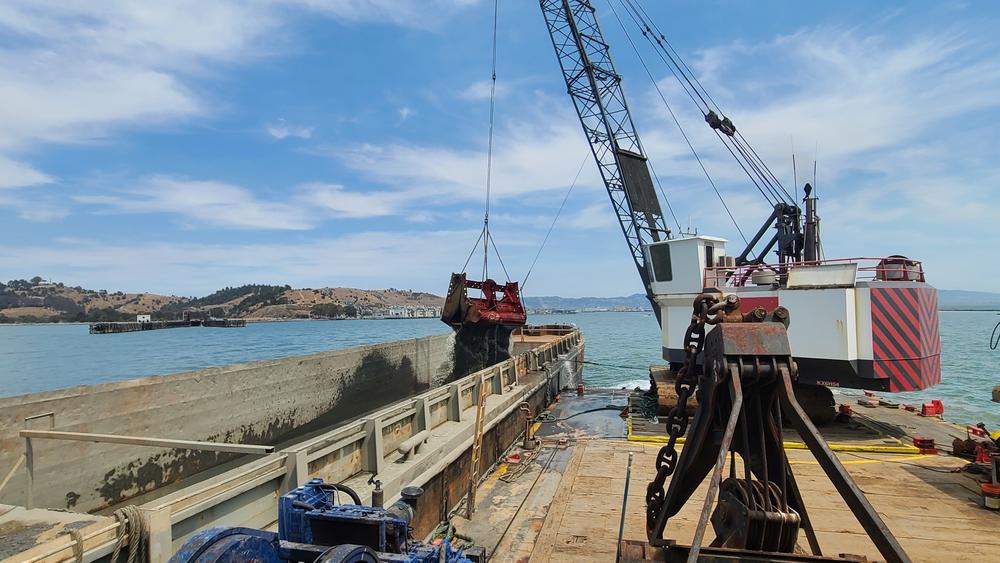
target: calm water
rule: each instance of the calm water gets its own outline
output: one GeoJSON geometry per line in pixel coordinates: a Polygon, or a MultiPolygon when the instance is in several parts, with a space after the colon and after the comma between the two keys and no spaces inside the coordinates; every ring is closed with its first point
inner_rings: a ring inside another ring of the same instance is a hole
{"type": "MultiPolygon", "coordinates": [[[[256,323],[240,329],[188,328],[108,335],[89,335],[85,325],[0,326],[0,397],[85,384],[112,381],[327,350],[442,333],[448,329],[435,319],[405,320],[256,323]]],[[[987,340],[1000,316],[992,312],[941,312],[943,383],[922,393],[895,395],[900,400],[910,402],[933,398],[944,400],[947,418],[963,423],[983,421],[993,427],[1000,427],[1000,404],[990,402],[992,386],[1000,384],[1000,350],[989,351],[987,340]]],[[[535,316],[534,323],[572,323],[581,327],[587,342],[587,360],[599,363],[633,368],[588,365],[584,375],[591,386],[646,385],[646,366],[661,361],[658,329],[651,313],[584,313],[571,315],[535,316]]]]}

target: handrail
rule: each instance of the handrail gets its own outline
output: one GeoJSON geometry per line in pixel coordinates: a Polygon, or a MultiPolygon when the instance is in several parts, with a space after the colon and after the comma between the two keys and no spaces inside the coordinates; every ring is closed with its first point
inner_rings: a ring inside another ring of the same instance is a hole
{"type": "Polygon", "coordinates": [[[887,256],[883,257],[858,257],[789,262],[781,264],[749,264],[741,266],[714,266],[705,268],[703,282],[704,287],[744,287],[754,272],[769,270],[775,273],[778,280],[786,277],[789,271],[798,268],[828,265],[858,264],[856,281],[897,281],[926,282],[922,262],[901,256],[887,256]],[[864,265],[874,261],[875,265],[864,265]]]}
{"type": "Polygon", "coordinates": [[[43,430],[21,430],[19,434],[23,438],[32,438],[122,444],[155,447],[236,453],[263,455],[273,453],[274,447],[270,446],[170,439],[132,436],[76,432],[43,430]]]}
{"type": "Polygon", "coordinates": [[[264,446],[156,438],[48,430],[20,430],[19,435],[25,440],[26,480],[26,500],[25,507],[29,509],[34,508],[34,451],[32,439],[48,439],[105,443],[111,443],[155,447],[251,454],[269,454],[274,452],[273,446],[264,446]]]}

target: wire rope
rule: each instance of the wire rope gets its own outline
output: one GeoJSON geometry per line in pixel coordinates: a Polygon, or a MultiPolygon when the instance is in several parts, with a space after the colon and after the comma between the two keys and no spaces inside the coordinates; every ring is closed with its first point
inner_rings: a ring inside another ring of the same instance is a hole
{"type": "Polygon", "coordinates": [[[564,207],[577,183],[580,176],[586,164],[591,157],[591,153],[588,151],[580,165],[573,180],[564,196],[556,213],[537,251],[531,264],[520,285],[522,291],[534,268],[562,212],[564,207]]]}
{"type": "Polygon", "coordinates": [[[489,242],[492,246],[501,265],[503,271],[508,282],[510,281],[510,277],[499,251],[496,245],[495,241],[491,235],[487,234],[489,242]]]}
{"type": "MultiPolygon", "coordinates": [[[[614,6],[613,2],[609,2],[613,14],[625,33],[626,38],[638,58],[640,63],[653,85],[658,95],[684,139],[689,149],[697,161],[704,174],[723,206],[744,242],[748,244],[748,240],[739,225],[714,181],[697,151],[673,110],[641,55],[636,45],[628,33],[624,23],[614,6]]],[[[680,230],[680,225],[668,202],[667,206],[680,230]]],[[[660,190],[662,195],[662,186],[660,190]]]]}
{"type": "MultiPolygon", "coordinates": [[[[618,0],[660,59],[667,67],[689,97],[706,116],[713,108],[724,115],[720,107],[684,60],[652,21],[645,9],[637,0],[618,0]]],[[[779,202],[795,202],[789,193],[740,131],[736,130],[734,135],[718,136],[733,157],[740,163],[741,167],[764,197],[773,205],[779,202]],[[771,195],[765,193],[761,183],[771,195]]],[[[631,39],[626,29],[626,36],[631,39]]]]}
{"type": "Polygon", "coordinates": [[[469,263],[475,252],[478,247],[479,243],[483,236],[485,232],[485,228],[480,230],[479,236],[473,246],[461,270],[461,272],[465,272],[467,268],[469,263]]]}

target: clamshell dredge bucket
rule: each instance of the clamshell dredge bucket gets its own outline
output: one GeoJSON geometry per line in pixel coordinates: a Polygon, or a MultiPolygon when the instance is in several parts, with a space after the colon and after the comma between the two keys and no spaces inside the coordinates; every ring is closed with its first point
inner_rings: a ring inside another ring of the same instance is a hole
{"type": "Polygon", "coordinates": [[[526,314],[523,307],[517,281],[500,284],[491,279],[483,281],[467,280],[465,273],[453,273],[451,279],[448,292],[441,316],[442,321],[457,329],[473,324],[483,326],[501,325],[512,329],[526,324],[526,314]],[[481,290],[483,297],[479,298],[469,297],[468,292],[469,288],[481,290]]]}
{"type": "Polygon", "coordinates": [[[458,377],[510,358],[511,332],[526,323],[526,314],[523,307],[517,281],[500,284],[491,279],[483,281],[467,280],[465,273],[453,273],[440,319],[456,331],[454,376],[458,377]],[[480,290],[483,297],[472,297],[468,295],[469,289],[480,290]]]}

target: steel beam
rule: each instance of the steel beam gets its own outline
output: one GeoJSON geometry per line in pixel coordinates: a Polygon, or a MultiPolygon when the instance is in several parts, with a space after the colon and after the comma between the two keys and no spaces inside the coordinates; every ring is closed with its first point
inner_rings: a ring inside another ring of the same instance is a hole
{"type": "Polygon", "coordinates": [[[211,442],[117,435],[47,430],[20,430],[20,437],[28,439],[33,438],[104,443],[112,443],[143,446],[168,448],[263,455],[274,453],[274,447],[270,446],[211,442]]]}

